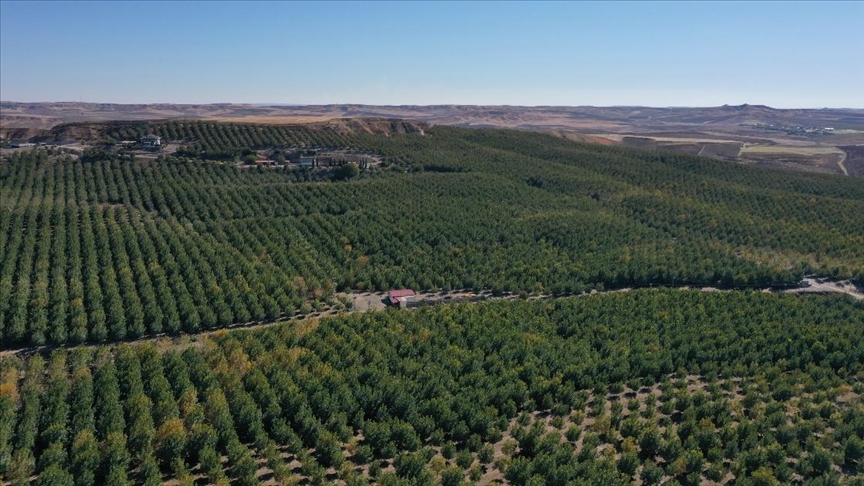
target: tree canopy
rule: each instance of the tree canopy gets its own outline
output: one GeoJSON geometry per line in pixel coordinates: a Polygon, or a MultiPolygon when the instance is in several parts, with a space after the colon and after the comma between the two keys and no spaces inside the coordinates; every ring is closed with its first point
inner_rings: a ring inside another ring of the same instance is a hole
{"type": "MultiPolygon", "coordinates": [[[[41,150],[12,154],[0,170],[0,346],[117,341],[149,335],[187,333],[291,315],[327,303],[335,291],[363,291],[408,287],[420,290],[468,289],[563,294],[594,289],[688,284],[744,288],[795,285],[805,275],[862,279],[864,268],[864,185],[848,178],[745,167],[698,157],[580,144],[538,133],[434,127],[423,134],[375,136],[283,127],[172,122],[155,127],[162,136],[200,141],[219,135],[228,147],[269,145],[288,142],[351,147],[381,154],[387,168],[342,182],[305,182],[299,170],[246,171],[225,163],[177,156],[151,160],[100,155],[78,160],[41,150]]],[[[353,173],[351,164],[337,170],[353,173]]]]}

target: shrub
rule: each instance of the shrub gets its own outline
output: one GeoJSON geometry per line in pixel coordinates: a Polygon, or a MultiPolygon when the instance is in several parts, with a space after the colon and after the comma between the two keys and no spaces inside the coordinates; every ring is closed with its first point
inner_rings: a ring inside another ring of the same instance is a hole
{"type": "Polygon", "coordinates": [[[474,457],[472,453],[468,450],[462,450],[457,453],[456,457],[456,461],[457,465],[463,469],[463,470],[469,468],[474,461],[474,457]]]}

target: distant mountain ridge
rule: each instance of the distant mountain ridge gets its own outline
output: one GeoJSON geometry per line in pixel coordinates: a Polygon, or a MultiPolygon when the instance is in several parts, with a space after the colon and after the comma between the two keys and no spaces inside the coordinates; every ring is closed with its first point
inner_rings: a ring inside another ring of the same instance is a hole
{"type": "Polygon", "coordinates": [[[230,103],[206,104],[125,104],[68,102],[62,103],[0,102],[0,142],[25,140],[39,142],[74,140],[86,144],[103,139],[107,128],[119,124],[157,123],[169,120],[201,120],[219,122],[265,124],[301,124],[310,128],[341,133],[393,134],[426,131],[429,126],[444,125],[474,128],[502,128],[545,132],[574,141],[707,156],[735,162],[843,175],[864,175],[864,109],[779,109],[757,104],[725,105],[715,107],[563,106],[449,105],[400,105],[380,106],[356,104],[309,105],[265,105],[230,103]]]}
{"type": "Polygon", "coordinates": [[[350,104],[315,105],[268,105],[227,103],[209,104],[124,104],[68,102],[21,102],[1,101],[0,106],[0,128],[34,128],[47,129],[62,123],[89,121],[201,118],[228,121],[272,123],[304,123],[336,118],[398,118],[446,125],[532,129],[589,129],[593,126],[605,132],[632,132],[635,125],[646,125],[645,130],[653,131],[685,125],[697,125],[703,127],[755,124],[815,126],[864,130],[864,109],[831,108],[815,109],[777,109],[762,105],[725,105],[718,107],[656,107],[622,106],[602,107],[586,106],[430,105],[372,105],[350,104]]]}

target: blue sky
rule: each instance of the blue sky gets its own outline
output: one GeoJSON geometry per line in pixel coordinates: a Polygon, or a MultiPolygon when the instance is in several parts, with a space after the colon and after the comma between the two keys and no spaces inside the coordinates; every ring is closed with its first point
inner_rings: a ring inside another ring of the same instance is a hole
{"type": "Polygon", "coordinates": [[[132,103],[203,103],[222,102],[287,103],[587,105],[705,106],[747,103],[786,107],[864,107],[864,1],[828,2],[565,2],[531,3],[509,2],[399,2],[159,2],[103,1],[99,2],[0,2],[0,99],[7,101],[78,101],[132,103]]]}

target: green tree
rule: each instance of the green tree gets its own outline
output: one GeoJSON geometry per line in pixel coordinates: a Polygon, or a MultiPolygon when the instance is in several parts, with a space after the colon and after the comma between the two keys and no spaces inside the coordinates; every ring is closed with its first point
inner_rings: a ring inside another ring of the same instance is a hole
{"type": "Polygon", "coordinates": [[[864,458],[864,440],[863,438],[853,435],[846,439],[843,449],[844,453],[844,464],[849,467],[852,467],[857,464],[860,464],[861,459],[864,458]]]}
{"type": "Polygon", "coordinates": [[[75,481],[76,486],[89,486],[95,484],[96,476],[100,462],[100,456],[96,439],[91,431],[85,429],[78,433],[72,442],[70,456],[70,471],[75,481]]]}
{"type": "Polygon", "coordinates": [[[41,472],[37,478],[35,484],[37,486],[74,486],[75,483],[71,474],[63,469],[59,464],[53,464],[41,472]]]}
{"type": "Polygon", "coordinates": [[[156,447],[163,464],[169,465],[177,461],[183,461],[185,458],[185,453],[187,438],[187,434],[182,421],[178,418],[170,418],[160,426],[156,434],[156,447]]]}
{"type": "Polygon", "coordinates": [[[354,163],[348,163],[334,170],[333,175],[334,180],[346,180],[351,179],[359,175],[360,171],[359,167],[354,163]]]}
{"type": "Polygon", "coordinates": [[[653,462],[649,462],[643,463],[643,467],[640,476],[644,484],[648,485],[648,486],[660,484],[661,481],[664,475],[664,471],[653,462]]]}
{"type": "Polygon", "coordinates": [[[111,432],[107,436],[103,445],[102,460],[102,469],[106,484],[117,485],[127,483],[127,473],[130,459],[129,454],[126,448],[126,438],[121,432],[111,432]]]}
{"type": "Polygon", "coordinates": [[[451,466],[442,471],[440,479],[440,484],[443,486],[461,486],[464,482],[464,471],[456,467],[451,466]]]}
{"type": "Polygon", "coordinates": [[[330,432],[325,430],[319,436],[316,445],[316,456],[321,464],[326,467],[340,468],[344,460],[344,456],[341,447],[341,443],[335,435],[330,432]]]}

